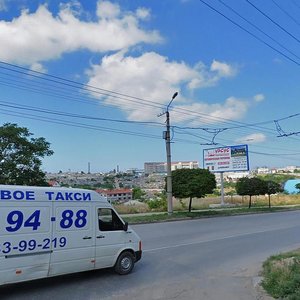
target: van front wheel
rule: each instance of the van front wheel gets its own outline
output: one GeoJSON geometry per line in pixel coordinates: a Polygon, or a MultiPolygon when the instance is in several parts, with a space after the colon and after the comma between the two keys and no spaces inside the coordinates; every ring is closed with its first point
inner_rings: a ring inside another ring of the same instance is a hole
{"type": "Polygon", "coordinates": [[[127,251],[126,251],[122,253],[121,253],[117,260],[116,264],[115,265],[115,270],[118,274],[123,275],[125,275],[131,272],[134,266],[135,259],[133,254],[131,252],[127,251]]]}

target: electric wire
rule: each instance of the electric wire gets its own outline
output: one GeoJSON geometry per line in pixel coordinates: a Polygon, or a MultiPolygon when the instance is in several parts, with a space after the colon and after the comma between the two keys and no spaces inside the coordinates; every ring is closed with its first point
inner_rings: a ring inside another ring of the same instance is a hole
{"type": "Polygon", "coordinates": [[[25,113],[16,113],[13,111],[5,109],[0,109],[0,113],[7,115],[15,116],[23,118],[31,119],[45,122],[64,125],[72,127],[77,127],[96,130],[101,131],[128,135],[158,139],[162,140],[160,136],[159,136],[137,132],[130,131],[126,130],[116,129],[88,124],[75,122],[69,122],[71,121],[66,122],[60,119],[45,117],[41,117],[33,114],[25,113]]]}
{"type": "Polygon", "coordinates": [[[231,11],[242,19],[253,27],[260,32],[270,39],[278,45],[284,49],[295,57],[299,59],[300,59],[300,57],[295,53],[290,50],[281,43],[279,42],[270,35],[264,31],[258,26],[244,17],[237,11],[229,5],[224,2],[225,1],[219,0],[217,0],[221,3],[231,11]]]}
{"type": "Polygon", "coordinates": [[[24,110],[43,113],[61,116],[65,116],[73,118],[78,118],[91,120],[102,121],[106,121],[119,123],[123,123],[141,125],[163,126],[166,124],[155,122],[137,121],[123,120],[107,118],[103,118],[90,116],[75,114],[58,111],[51,110],[47,109],[43,109],[31,106],[20,105],[14,104],[15,105],[9,104],[12,102],[2,101],[0,99],[0,106],[1,106],[18,109],[20,110],[24,110]]]}
{"type": "MultiPolygon", "coordinates": [[[[49,91],[47,88],[40,88],[34,84],[26,85],[25,83],[20,85],[21,84],[17,84],[9,82],[5,80],[0,80],[0,85],[1,85],[14,88],[19,90],[28,91],[51,97],[62,99],[69,101],[71,101],[90,105],[108,107],[114,107],[114,105],[103,102],[95,101],[97,100],[87,97],[83,96],[85,95],[79,96],[75,95],[72,93],[71,95],[67,95],[66,91],[61,89],[61,93],[59,90],[54,92],[49,91]]],[[[131,105],[124,103],[122,103],[122,108],[126,108],[131,109],[132,107],[131,105]]],[[[141,103],[138,103],[134,105],[136,106],[145,107],[145,105],[141,103]]]]}
{"type": "Polygon", "coordinates": [[[253,33],[242,26],[212,6],[203,0],[198,0],[202,3],[208,7],[212,10],[220,15],[226,19],[230,22],[244,31],[271,49],[287,59],[297,65],[300,66],[300,63],[295,60],[276,48],[271,45],[253,33]]]}
{"type": "MultiPolygon", "coordinates": [[[[184,114],[192,116],[200,116],[205,120],[218,122],[222,121],[225,123],[232,124],[236,124],[236,127],[244,126],[247,127],[247,124],[240,122],[234,121],[219,117],[210,116],[206,114],[197,112],[190,110],[182,108],[176,108],[176,107],[172,110],[182,113],[180,114],[184,114]]],[[[21,72],[24,76],[24,70],[31,71],[31,70],[11,64],[7,64],[10,66],[16,66],[16,67],[21,69],[21,72]]],[[[138,102],[140,101],[134,100],[135,104],[138,105],[147,105],[145,102],[143,103],[138,102]]],[[[35,79],[39,79],[41,74],[45,74],[40,72],[36,72],[40,76],[34,75],[35,79]]],[[[260,128],[258,128],[262,130],[266,130],[270,133],[270,129],[260,128]]],[[[62,78],[62,82],[58,82],[59,84],[63,84],[64,86],[64,81],[65,79],[62,78]]],[[[60,79],[61,77],[51,75],[50,77],[58,78],[60,79]]],[[[68,83],[68,88],[74,88],[74,85],[69,85],[68,83]]],[[[123,98],[120,100],[128,101],[128,99],[127,98],[123,98]]],[[[10,68],[6,67],[4,68],[7,70],[11,70],[10,68]]],[[[105,95],[108,97],[111,95],[107,94],[105,95]]],[[[131,97],[132,96],[126,95],[126,97],[131,97]]],[[[159,108],[166,107],[163,105],[159,108]]],[[[141,98],[134,97],[133,98],[139,99],[141,98]]],[[[53,80],[50,80],[51,83],[53,83],[53,80]]],[[[79,85],[83,85],[84,84],[78,83],[79,85]]],[[[152,103],[149,105],[153,107],[152,103]]],[[[113,106],[111,105],[106,105],[109,106],[113,106]]],[[[46,79],[44,78],[44,80],[48,80],[46,79]]],[[[122,97],[118,97],[119,99],[122,97]]],[[[57,83],[56,79],[55,82],[57,83]]],[[[70,81],[73,82],[75,81],[70,81]]],[[[158,102],[153,102],[156,103],[158,102]]],[[[0,63],[1,64],[1,60],[0,63]]],[[[0,66],[1,69],[1,65],[0,66]]]]}
{"type": "Polygon", "coordinates": [[[277,22],[274,20],[267,14],[260,9],[249,0],[246,0],[246,2],[247,2],[259,12],[265,17],[269,20],[279,28],[291,37],[296,41],[299,43],[300,43],[300,40],[294,35],[287,30],[277,22]]]}
{"type": "MultiPolygon", "coordinates": [[[[63,85],[72,88],[98,94],[107,97],[116,98],[125,101],[131,101],[141,105],[147,105],[162,109],[166,106],[158,102],[151,101],[136,97],[88,85],[56,76],[43,73],[0,61],[0,63],[17,68],[24,71],[13,70],[13,72],[28,76],[28,75],[40,80],[40,79],[49,81],[55,84],[63,85]],[[29,71],[34,73],[32,74],[28,74],[29,71]],[[42,76],[48,77],[46,79],[42,76]]],[[[70,126],[79,127],[103,131],[132,135],[142,137],[146,137],[158,139],[162,137],[123,130],[117,130],[110,128],[91,125],[82,123],[72,122],[65,122],[58,119],[41,117],[30,114],[23,113],[17,114],[12,111],[6,110],[1,110],[4,114],[13,115],[20,117],[30,117],[40,121],[49,122],[70,126]]],[[[32,110],[37,109],[35,112],[56,114],[61,116],[91,119],[93,117],[73,114],[66,114],[56,111],[48,111],[42,109],[29,107],[25,108],[19,108],[11,106],[11,108],[14,108],[26,110],[32,110]]],[[[267,122],[263,122],[255,124],[248,124],[237,122],[239,124],[245,124],[243,125],[224,129],[238,129],[252,127],[259,125],[265,125],[267,122]]],[[[209,119],[222,120],[231,124],[235,122],[221,118],[214,117],[204,114],[196,113],[196,115],[201,115],[209,119]]],[[[266,43],[258,37],[255,38],[259,40],[277,52],[298,65],[300,64],[295,61],[266,43]]],[[[173,110],[182,113],[193,115],[195,112],[185,109],[180,109],[175,107],[173,110]]],[[[95,120],[118,122],[130,123],[130,121],[125,121],[113,119],[95,118],[95,120]]],[[[224,15],[222,16],[254,37],[255,35],[245,29],[224,15]]],[[[257,154],[266,155],[298,155],[298,153],[290,154],[261,153],[257,152],[257,154]]],[[[157,125],[163,125],[162,123],[154,122],[134,122],[135,124],[140,123],[154,123],[157,125]]],[[[215,11],[218,12],[204,1],[200,0],[203,3],[215,11]]],[[[11,69],[0,66],[0,68],[12,71],[11,69]]],[[[194,134],[195,137],[205,140],[204,138],[194,134]]],[[[179,141],[182,139],[173,139],[179,141]]],[[[277,120],[285,120],[283,118],[277,120]]],[[[218,13],[222,15],[219,11],[218,13]]],[[[200,143],[194,142],[196,144],[200,143]]]]}
{"type": "MultiPolygon", "coordinates": [[[[219,137],[218,138],[219,143],[214,143],[217,145],[221,145],[226,146],[224,145],[232,144],[232,140],[226,139],[219,137]]],[[[194,133],[192,133],[186,130],[182,131],[182,132],[175,130],[176,133],[180,134],[184,134],[189,135],[194,137],[198,137],[202,139],[204,138],[194,133]]],[[[256,148],[270,149],[268,148],[270,147],[259,145],[255,145],[251,144],[256,148]]],[[[272,147],[273,151],[274,150],[286,151],[288,149],[276,147],[272,147]]],[[[214,145],[211,143],[212,139],[205,139],[206,140],[210,142],[209,144],[214,145]]],[[[295,156],[296,155],[300,155],[300,152],[296,152],[295,156]]],[[[294,155],[295,152],[294,151],[289,154],[294,155]]]]}
{"type": "MultiPolygon", "coordinates": [[[[16,113],[12,111],[3,109],[0,109],[0,114],[18,117],[28,119],[40,121],[49,123],[54,124],[64,125],[65,126],[78,128],[89,129],[104,132],[115,133],[125,135],[135,136],[140,137],[153,139],[158,140],[162,140],[161,136],[137,132],[127,131],[97,126],[83,123],[73,122],[65,122],[60,119],[51,118],[47,117],[40,117],[33,114],[23,113],[16,113]]],[[[179,139],[177,138],[173,141],[179,142],[197,145],[199,145],[199,143],[198,142],[185,139],[179,139]]]]}
{"type": "Polygon", "coordinates": [[[273,3],[275,5],[285,14],[291,19],[299,26],[300,26],[300,23],[286,10],[274,0],[271,0],[273,3]]]}
{"type": "MultiPolygon", "coordinates": [[[[100,126],[96,126],[88,124],[75,122],[65,122],[60,119],[51,118],[47,117],[40,117],[33,114],[23,113],[16,113],[12,111],[4,109],[0,109],[0,113],[2,114],[14,116],[46,122],[54,124],[65,125],[65,126],[81,128],[95,130],[103,132],[117,133],[119,134],[128,135],[161,140],[161,137],[153,135],[125,130],[114,129],[100,126]]],[[[251,153],[261,155],[273,156],[294,155],[298,155],[298,153],[292,154],[267,153],[252,151],[248,152],[251,153]]],[[[196,141],[192,141],[184,139],[179,139],[177,138],[173,141],[181,142],[198,145],[209,145],[207,144],[200,143],[196,141]]],[[[223,146],[228,146],[225,144],[219,144],[223,146]]],[[[200,137],[201,138],[205,140],[204,138],[200,137]]]]}
{"type": "MultiPolygon", "coordinates": [[[[214,119],[220,121],[220,120],[224,120],[224,122],[239,124],[239,126],[236,126],[236,128],[249,127],[249,125],[244,123],[238,122],[233,122],[230,120],[228,120],[221,118],[212,117],[204,114],[198,113],[196,113],[196,115],[202,115],[204,119],[205,118],[210,119],[208,118],[214,119]]],[[[183,109],[180,109],[182,110],[178,110],[182,113],[190,114],[194,114],[195,115],[195,112],[193,111],[183,109]],[[183,110],[183,112],[181,111],[183,110]],[[187,112],[184,112],[185,111],[187,112]]],[[[66,85],[69,87],[74,88],[74,85],[66,85]]],[[[22,70],[28,70],[28,69],[20,67],[22,70]]],[[[36,76],[34,77],[39,79],[41,77],[36,76]]],[[[11,70],[10,68],[6,68],[6,70],[11,70]]],[[[61,77],[55,76],[53,77],[57,78],[59,78],[61,77]]],[[[261,130],[265,130],[265,128],[260,128],[261,130]]],[[[24,71],[20,72],[24,75],[24,71]]],[[[179,109],[175,108],[174,108],[175,111],[179,109]]],[[[131,96],[126,95],[126,96],[131,97],[131,96]]],[[[62,83],[60,82],[58,82],[60,84],[62,83]]],[[[271,129],[267,129],[268,131],[271,129]]],[[[55,83],[57,83],[57,82],[56,80],[55,83]]],[[[50,81],[53,82],[53,80],[50,81]]],[[[127,99],[124,100],[127,101],[127,99]]],[[[13,64],[8,64],[11,65],[13,64]]],[[[41,73],[40,71],[39,74],[41,73]]],[[[251,125],[254,126],[256,125],[251,125]]],[[[64,84],[63,82],[62,84],[64,84]]],[[[107,96],[109,96],[108,94],[107,96]]]]}
{"type": "Polygon", "coordinates": [[[20,74],[33,77],[37,79],[43,80],[62,85],[97,94],[107,97],[108,96],[114,98],[121,99],[135,103],[143,101],[146,105],[162,109],[165,106],[160,103],[143,99],[138,97],[131,96],[117,92],[108,90],[93,86],[85,84],[71,80],[57,76],[37,71],[30,70],[30,69],[13,64],[2,61],[0,61],[0,68],[14,72],[20,74]]]}

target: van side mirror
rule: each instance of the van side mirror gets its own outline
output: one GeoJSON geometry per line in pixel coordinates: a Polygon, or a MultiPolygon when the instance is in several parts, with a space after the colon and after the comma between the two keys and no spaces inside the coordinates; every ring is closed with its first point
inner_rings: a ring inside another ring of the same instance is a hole
{"type": "Polygon", "coordinates": [[[128,222],[125,222],[123,225],[123,230],[127,232],[128,228],[128,222]]]}

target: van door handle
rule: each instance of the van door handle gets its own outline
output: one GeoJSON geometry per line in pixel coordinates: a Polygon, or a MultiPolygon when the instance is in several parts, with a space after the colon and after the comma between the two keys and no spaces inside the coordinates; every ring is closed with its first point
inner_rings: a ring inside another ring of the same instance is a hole
{"type": "Polygon", "coordinates": [[[105,236],[104,235],[100,235],[95,238],[105,238],[105,236]]]}
{"type": "Polygon", "coordinates": [[[83,239],[92,239],[92,237],[90,236],[87,236],[83,237],[83,239]]]}

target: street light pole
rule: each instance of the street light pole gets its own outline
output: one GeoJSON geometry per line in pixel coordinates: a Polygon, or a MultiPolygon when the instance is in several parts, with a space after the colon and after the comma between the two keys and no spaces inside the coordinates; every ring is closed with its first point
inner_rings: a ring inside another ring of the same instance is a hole
{"type": "Polygon", "coordinates": [[[166,113],[166,131],[164,137],[166,141],[166,145],[167,165],[167,195],[168,213],[169,215],[173,213],[172,191],[172,182],[171,163],[171,148],[170,129],[170,121],[169,108],[172,102],[176,97],[178,94],[178,92],[176,92],[167,106],[166,113]]]}

